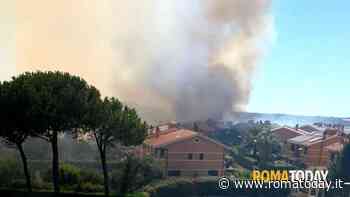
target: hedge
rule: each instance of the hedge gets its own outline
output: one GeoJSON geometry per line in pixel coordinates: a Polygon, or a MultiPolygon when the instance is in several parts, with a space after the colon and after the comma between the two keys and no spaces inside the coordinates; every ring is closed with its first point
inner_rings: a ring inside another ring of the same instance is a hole
{"type": "MultiPolygon", "coordinates": [[[[0,196],[7,197],[58,197],[52,192],[38,192],[36,191],[29,193],[25,191],[4,190],[2,190],[0,189],[0,196]]],[[[61,192],[59,195],[59,197],[101,197],[105,195],[103,193],[95,194],[75,193],[69,193],[61,192]]],[[[139,193],[128,194],[124,197],[149,197],[149,195],[147,193],[143,192],[137,192],[139,193]]],[[[109,196],[113,196],[113,197],[117,196],[116,194],[112,194],[109,196]]]]}
{"type": "Polygon", "coordinates": [[[285,197],[289,195],[289,190],[278,190],[258,189],[260,190],[252,189],[235,189],[232,187],[227,190],[222,190],[218,188],[218,180],[215,178],[207,178],[195,179],[197,180],[182,178],[176,179],[169,179],[148,185],[144,189],[145,192],[149,193],[151,197],[175,197],[200,196],[220,196],[224,197],[228,196],[243,197],[285,197]]]}

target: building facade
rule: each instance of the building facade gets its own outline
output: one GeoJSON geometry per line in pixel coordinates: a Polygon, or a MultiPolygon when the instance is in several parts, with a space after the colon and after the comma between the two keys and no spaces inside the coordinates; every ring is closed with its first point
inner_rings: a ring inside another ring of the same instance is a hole
{"type": "Polygon", "coordinates": [[[224,173],[224,158],[225,152],[228,148],[224,145],[208,137],[194,131],[186,129],[175,128],[170,126],[167,128],[163,127],[162,131],[159,127],[145,140],[143,147],[143,155],[150,155],[161,162],[165,176],[222,176],[224,173]]]}
{"type": "Polygon", "coordinates": [[[327,167],[330,163],[330,162],[334,160],[335,156],[342,150],[344,144],[347,143],[347,138],[343,134],[339,132],[335,132],[332,130],[327,130],[320,134],[316,134],[302,135],[288,140],[287,146],[289,150],[289,157],[291,161],[304,164],[307,168],[320,167],[327,167]]]}

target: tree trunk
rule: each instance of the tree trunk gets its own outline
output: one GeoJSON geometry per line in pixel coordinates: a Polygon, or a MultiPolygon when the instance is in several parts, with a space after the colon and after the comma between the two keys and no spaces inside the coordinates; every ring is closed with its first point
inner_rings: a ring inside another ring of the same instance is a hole
{"type": "Polygon", "coordinates": [[[53,135],[51,140],[52,150],[52,175],[53,181],[54,191],[56,195],[60,192],[59,183],[59,163],[58,146],[58,135],[57,131],[53,131],[53,135]]]}
{"type": "Polygon", "coordinates": [[[105,196],[109,196],[109,181],[107,165],[106,160],[106,153],[103,149],[102,151],[102,147],[99,147],[99,149],[101,161],[103,172],[104,180],[104,184],[105,196]]]}
{"type": "Polygon", "coordinates": [[[131,162],[129,156],[127,156],[126,164],[122,178],[121,182],[122,180],[120,191],[121,196],[125,196],[127,193],[129,189],[130,181],[129,179],[131,171],[132,165],[131,167],[131,162]]]}
{"type": "Polygon", "coordinates": [[[24,174],[25,174],[27,188],[30,193],[32,191],[31,180],[30,175],[28,170],[27,159],[23,149],[22,144],[17,144],[18,149],[20,153],[23,165],[24,174]]]}

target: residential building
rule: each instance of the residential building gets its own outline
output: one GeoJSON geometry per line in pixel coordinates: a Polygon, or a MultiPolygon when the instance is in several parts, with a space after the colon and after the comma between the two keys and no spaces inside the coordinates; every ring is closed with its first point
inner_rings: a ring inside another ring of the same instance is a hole
{"type": "Polygon", "coordinates": [[[305,135],[309,134],[309,132],[301,129],[297,126],[294,128],[289,127],[285,126],[277,128],[273,129],[272,128],[272,132],[275,136],[280,142],[285,143],[290,139],[298,136],[305,135]]]}
{"type": "Polygon", "coordinates": [[[163,167],[164,173],[167,176],[222,176],[224,173],[224,156],[225,152],[228,148],[224,145],[202,134],[191,130],[175,127],[175,125],[167,125],[169,126],[162,125],[161,127],[157,127],[150,132],[150,136],[146,139],[142,149],[143,149],[142,155],[151,155],[156,159],[160,161],[163,167]]]}
{"type": "Polygon", "coordinates": [[[339,130],[331,129],[326,129],[322,134],[318,133],[314,133],[310,134],[302,135],[289,139],[287,143],[287,146],[289,150],[289,157],[290,161],[297,163],[301,163],[305,165],[305,166],[309,168],[316,167],[327,167],[332,160],[334,159],[335,155],[341,151],[343,146],[347,141],[343,133],[339,132],[339,130]]]}

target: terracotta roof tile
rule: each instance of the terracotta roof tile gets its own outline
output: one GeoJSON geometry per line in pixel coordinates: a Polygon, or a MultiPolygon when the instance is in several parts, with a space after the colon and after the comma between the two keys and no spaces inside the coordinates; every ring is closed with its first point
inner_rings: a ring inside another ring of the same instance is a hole
{"type": "Polygon", "coordinates": [[[297,144],[301,145],[308,146],[313,143],[321,141],[323,139],[322,135],[314,135],[308,134],[310,135],[302,135],[289,139],[288,142],[293,144],[297,144]]]}
{"type": "Polygon", "coordinates": [[[282,127],[278,128],[272,129],[272,131],[278,138],[279,139],[285,141],[292,138],[302,135],[309,134],[309,132],[304,131],[300,129],[297,130],[292,128],[286,127],[282,127]]]}
{"type": "Polygon", "coordinates": [[[172,132],[162,133],[157,137],[158,136],[153,136],[145,140],[145,143],[156,147],[167,145],[172,143],[186,139],[191,138],[199,134],[195,132],[190,130],[184,129],[179,129],[177,130],[172,132]]]}

